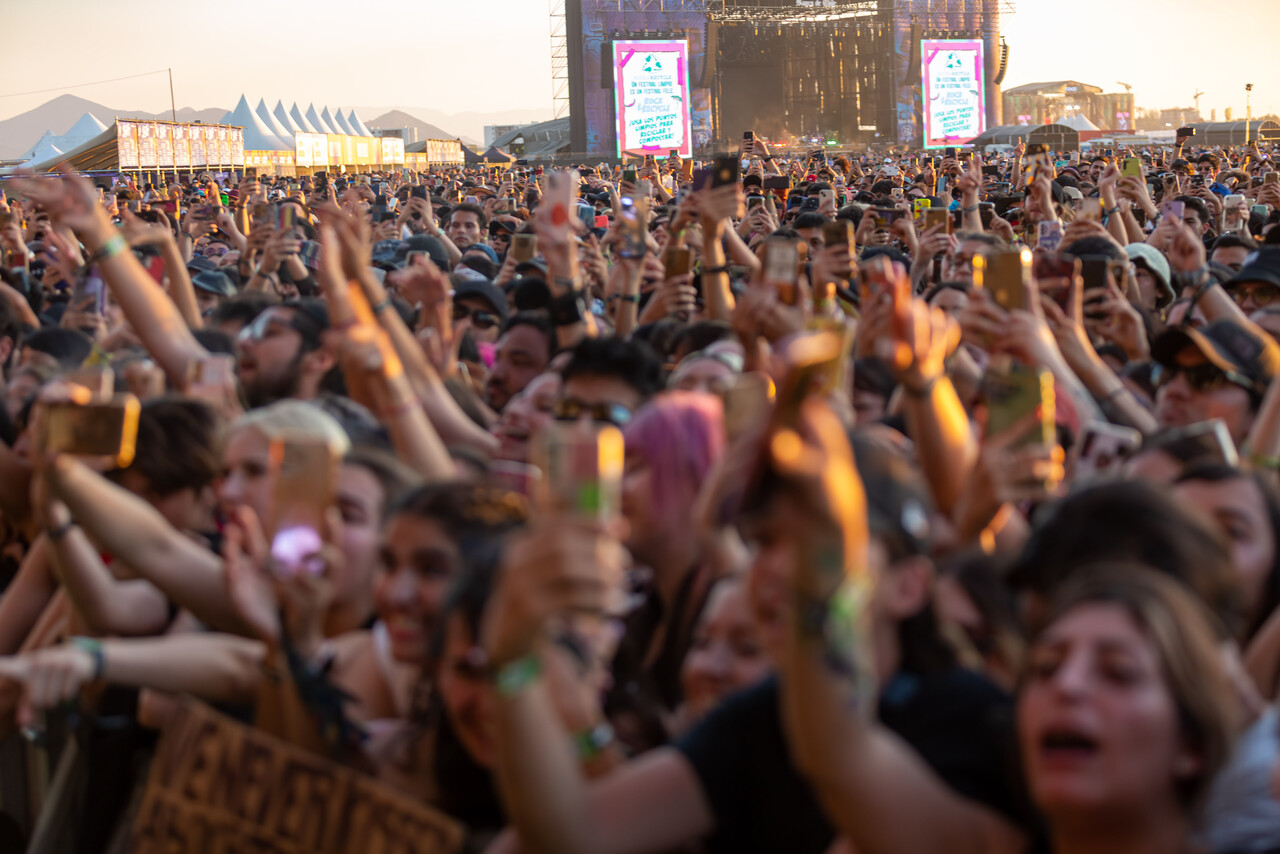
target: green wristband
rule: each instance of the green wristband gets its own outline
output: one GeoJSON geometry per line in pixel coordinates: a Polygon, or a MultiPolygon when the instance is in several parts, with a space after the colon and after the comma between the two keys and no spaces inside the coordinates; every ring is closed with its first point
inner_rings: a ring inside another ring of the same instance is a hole
{"type": "Polygon", "coordinates": [[[69,639],[71,645],[91,655],[94,667],[93,678],[96,682],[102,678],[105,668],[105,660],[100,641],[95,638],[80,636],[74,636],[69,639]]]}
{"type": "Polygon", "coordinates": [[[590,729],[572,734],[576,751],[580,760],[588,761],[598,757],[614,740],[614,729],[607,723],[602,723],[590,729]]]}
{"type": "Polygon", "coordinates": [[[513,697],[521,693],[528,687],[540,678],[542,671],[541,659],[535,654],[530,654],[507,664],[498,670],[495,676],[495,685],[499,694],[506,697],[513,697]]]}

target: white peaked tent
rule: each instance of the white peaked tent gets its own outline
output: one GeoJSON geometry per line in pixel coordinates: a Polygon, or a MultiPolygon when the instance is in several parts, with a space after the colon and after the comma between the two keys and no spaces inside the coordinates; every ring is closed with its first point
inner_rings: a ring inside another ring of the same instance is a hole
{"type": "Polygon", "coordinates": [[[292,117],[284,107],[282,101],[278,100],[277,104],[272,112],[278,122],[289,130],[290,133],[295,133],[305,131],[292,117]]]}
{"type": "Polygon", "coordinates": [[[347,118],[348,123],[356,135],[368,137],[372,137],[373,133],[369,129],[360,119],[352,109],[347,118]]]}
{"type": "Polygon", "coordinates": [[[1096,131],[1100,129],[1089,119],[1083,115],[1076,113],[1057,120],[1056,124],[1068,126],[1077,131],[1096,131]]]}
{"type": "Polygon", "coordinates": [[[310,104],[305,114],[308,121],[317,133],[335,134],[338,132],[320,117],[322,116],[316,111],[314,104],[310,104]]]}
{"type": "Polygon", "coordinates": [[[50,145],[56,145],[56,141],[57,137],[50,131],[46,130],[44,134],[26,151],[17,159],[23,161],[27,161],[34,157],[37,151],[43,147],[47,148],[50,145]]]}
{"type": "Polygon", "coordinates": [[[337,111],[334,115],[333,120],[340,132],[349,135],[357,135],[340,111],[337,111]]]}
{"type": "Polygon", "coordinates": [[[345,134],[349,135],[349,132],[343,129],[333,117],[327,105],[320,114],[320,118],[322,122],[326,127],[330,128],[330,132],[336,134],[345,134]]]}
{"type": "Polygon", "coordinates": [[[277,138],[286,143],[292,144],[294,141],[293,132],[276,118],[267,107],[264,100],[260,99],[259,103],[255,110],[257,114],[277,138]]]}
{"type": "Polygon", "coordinates": [[[85,142],[94,138],[106,130],[107,126],[92,114],[87,112],[65,133],[54,140],[55,145],[63,151],[67,151],[80,145],[85,142]]]}
{"type": "Polygon", "coordinates": [[[32,149],[29,156],[21,165],[25,167],[33,167],[44,162],[60,158],[65,153],[63,149],[54,144],[55,137],[47,135],[42,137],[32,149]]]}
{"type": "Polygon", "coordinates": [[[312,133],[319,133],[318,129],[314,127],[303,113],[295,102],[288,113],[303,132],[312,133]]]}
{"type": "Polygon", "coordinates": [[[221,119],[220,124],[243,126],[244,130],[244,149],[250,151],[293,150],[294,146],[290,143],[280,140],[269,127],[253,110],[249,105],[243,93],[236,107],[221,119]]]}

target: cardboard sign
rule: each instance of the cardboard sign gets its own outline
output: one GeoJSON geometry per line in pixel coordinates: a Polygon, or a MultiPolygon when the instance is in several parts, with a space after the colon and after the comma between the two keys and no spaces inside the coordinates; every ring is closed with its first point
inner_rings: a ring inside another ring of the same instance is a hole
{"type": "Polygon", "coordinates": [[[232,854],[455,854],[462,849],[463,827],[438,811],[391,791],[373,778],[345,768],[219,714],[193,700],[185,702],[162,737],[125,850],[135,854],[232,854]]]}

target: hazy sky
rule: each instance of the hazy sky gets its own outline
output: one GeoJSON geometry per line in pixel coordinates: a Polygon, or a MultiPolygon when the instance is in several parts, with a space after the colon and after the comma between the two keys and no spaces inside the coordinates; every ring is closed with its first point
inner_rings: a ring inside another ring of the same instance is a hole
{"type": "MultiPolygon", "coordinates": [[[[32,35],[8,40],[0,96],[135,74],[172,66],[178,106],[231,108],[241,92],[286,104],[423,106],[449,112],[551,108],[548,2],[544,0],[314,0],[301,4],[256,0],[109,0],[0,0],[5,32],[32,35]]],[[[1218,6],[1199,0],[1018,0],[1018,11],[1003,27],[1012,50],[1008,85],[1072,78],[1117,92],[1117,80],[1132,84],[1139,108],[1192,106],[1195,89],[1203,90],[1202,111],[1230,106],[1243,117],[1246,83],[1255,83],[1254,113],[1280,112],[1280,53],[1274,42],[1280,30],[1280,0],[1238,0],[1218,6]]],[[[169,107],[168,78],[162,74],[132,80],[0,99],[0,120],[28,110],[66,91],[111,106],[156,112],[169,107]]]]}

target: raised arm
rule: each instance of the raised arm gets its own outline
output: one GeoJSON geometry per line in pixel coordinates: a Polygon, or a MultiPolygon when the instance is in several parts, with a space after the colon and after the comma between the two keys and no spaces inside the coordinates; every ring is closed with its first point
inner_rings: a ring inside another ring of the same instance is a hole
{"type": "Polygon", "coordinates": [[[579,609],[600,613],[617,585],[624,560],[617,541],[579,523],[547,520],[536,530],[520,533],[507,545],[497,588],[485,615],[482,633],[490,661],[497,669],[498,784],[523,850],[509,834],[489,850],[495,852],[525,851],[564,854],[617,854],[666,850],[692,841],[712,828],[713,817],[690,764],[673,749],[659,749],[590,785],[585,782],[570,739],[559,719],[543,673],[543,623],[553,615],[579,609]]]}
{"type": "Polygon", "coordinates": [[[875,682],[893,670],[871,646],[872,617],[867,610],[874,582],[867,564],[868,537],[865,496],[840,419],[818,400],[805,403],[799,431],[806,446],[801,454],[774,464],[794,484],[784,495],[782,524],[799,546],[791,576],[795,603],[788,624],[781,681],[783,718],[794,763],[812,785],[829,818],[860,854],[923,854],[944,850],[961,854],[1016,854],[1027,840],[993,812],[952,792],[910,747],[875,721],[875,682]]]}
{"type": "Polygon", "coordinates": [[[107,480],[71,457],[61,456],[49,468],[49,486],[53,493],[65,503],[75,521],[98,546],[124,562],[180,606],[189,610],[205,624],[239,633],[243,627],[226,593],[222,559],[175,529],[146,501],[107,480]]]}
{"type": "Polygon", "coordinates": [[[185,384],[190,366],[209,354],[197,341],[174,304],[140,264],[97,200],[95,188],[87,179],[76,175],[65,175],[60,178],[23,179],[19,183],[22,191],[49,211],[52,219],[73,229],[86,248],[113,292],[125,315],[147,349],[163,369],[172,384],[180,388],[185,384]]]}

